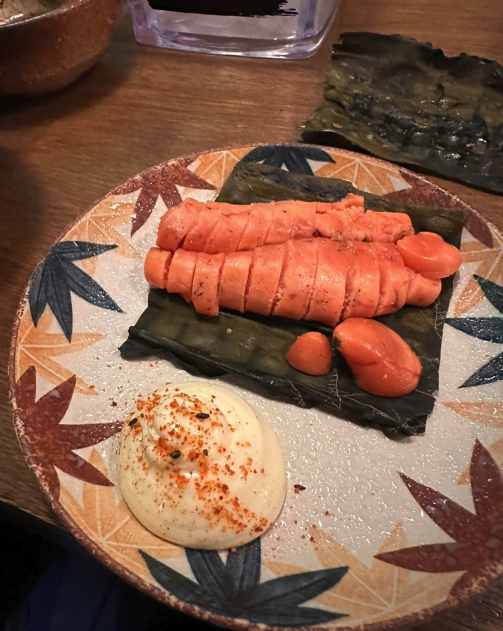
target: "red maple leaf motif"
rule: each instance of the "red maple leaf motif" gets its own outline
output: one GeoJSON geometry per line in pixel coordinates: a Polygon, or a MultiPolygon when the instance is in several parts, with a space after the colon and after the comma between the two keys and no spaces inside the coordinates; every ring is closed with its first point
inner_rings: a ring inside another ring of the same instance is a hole
{"type": "Polygon", "coordinates": [[[15,402],[16,414],[22,425],[20,436],[27,446],[29,454],[28,463],[55,500],[59,498],[60,486],[59,480],[55,467],[85,482],[105,486],[114,486],[101,472],[72,450],[94,445],[112,436],[120,431],[122,422],[87,424],[60,424],[67,411],[74,392],[76,376],[72,376],[36,401],[36,369],[31,365],[15,384],[15,402]]]}
{"type": "Polygon", "coordinates": [[[132,221],[131,236],[142,227],[150,216],[158,198],[160,196],[168,208],[177,204],[181,203],[182,199],[176,187],[177,185],[196,189],[215,190],[215,186],[202,179],[186,168],[194,161],[193,157],[186,157],[161,165],[152,168],[132,178],[112,191],[116,195],[122,195],[131,193],[141,188],[141,190],[135,205],[132,221]]]}
{"type": "Polygon", "coordinates": [[[475,510],[474,514],[442,494],[401,474],[402,479],[415,499],[428,516],[446,533],[455,541],[452,542],[418,546],[376,555],[376,558],[396,566],[411,570],[434,573],[465,571],[463,575],[455,582],[449,596],[458,597],[464,592],[469,592],[475,583],[482,588],[498,575],[503,563],[503,476],[498,466],[486,448],[476,439],[470,465],[470,472],[472,496],[475,510]]]}

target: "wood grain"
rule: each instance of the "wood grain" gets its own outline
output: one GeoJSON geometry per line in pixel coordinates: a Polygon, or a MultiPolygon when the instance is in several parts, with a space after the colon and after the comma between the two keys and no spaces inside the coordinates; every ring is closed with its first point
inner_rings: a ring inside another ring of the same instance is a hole
{"type": "MultiPolygon", "coordinates": [[[[503,5],[492,0],[346,0],[322,47],[311,59],[296,61],[267,60],[210,56],[152,49],[135,45],[128,19],[123,22],[114,42],[97,66],[75,84],[57,94],[25,100],[0,100],[0,218],[3,224],[0,233],[0,288],[2,304],[0,315],[0,424],[3,436],[0,448],[0,499],[47,521],[58,523],[25,464],[14,433],[8,401],[6,367],[14,314],[24,287],[36,264],[69,222],[117,184],[140,171],[163,160],[201,150],[241,144],[267,142],[293,142],[299,139],[299,126],[321,99],[324,72],[328,68],[331,44],[343,30],[364,30],[409,35],[443,48],[449,55],[464,51],[502,61],[503,5]]],[[[423,631],[503,631],[503,587],[498,587],[463,608],[417,628],[423,631]]],[[[503,227],[502,198],[436,178],[430,178],[479,210],[499,227],[503,227]]]]}

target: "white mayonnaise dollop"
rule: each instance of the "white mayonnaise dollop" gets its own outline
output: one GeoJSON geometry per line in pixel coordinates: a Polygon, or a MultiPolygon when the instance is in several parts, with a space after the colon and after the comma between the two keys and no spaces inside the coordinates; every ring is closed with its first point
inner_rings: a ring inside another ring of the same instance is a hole
{"type": "Polygon", "coordinates": [[[251,406],[231,390],[210,383],[186,382],[171,385],[138,402],[134,418],[125,424],[121,437],[119,457],[119,476],[121,491],[131,511],[148,530],[169,541],[187,547],[210,549],[222,549],[240,546],[260,536],[278,516],[284,500],[286,488],[285,462],[277,437],[264,419],[255,413],[251,406]]]}

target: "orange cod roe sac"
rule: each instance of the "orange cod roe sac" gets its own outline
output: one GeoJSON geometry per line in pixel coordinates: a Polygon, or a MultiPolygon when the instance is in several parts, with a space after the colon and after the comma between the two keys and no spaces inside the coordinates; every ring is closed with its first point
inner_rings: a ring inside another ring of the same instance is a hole
{"type": "Polygon", "coordinates": [[[330,370],[332,366],[332,352],[330,344],[326,336],[318,332],[308,332],[298,337],[287,352],[286,358],[289,364],[295,369],[310,375],[315,376],[326,375],[330,370]]]}
{"type": "Polygon", "coordinates": [[[399,397],[410,393],[417,387],[422,371],[422,367],[418,357],[407,343],[395,332],[379,322],[370,319],[358,318],[350,318],[337,326],[334,331],[334,341],[338,350],[344,357],[358,386],[365,391],[378,396],[389,397],[399,397]]]}

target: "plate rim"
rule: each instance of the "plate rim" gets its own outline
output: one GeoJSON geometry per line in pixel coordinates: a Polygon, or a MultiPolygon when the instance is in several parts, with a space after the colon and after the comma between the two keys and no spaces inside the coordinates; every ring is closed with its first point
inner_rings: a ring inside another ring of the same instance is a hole
{"type": "Polygon", "coordinates": [[[376,165],[392,166],[410,175],[413,179],[447,195],[466,210],[466,214],[474,216],[487,226],[503,240],[503,232],[479,211],[456,195],[422,175],[398,164],[355,151],[310,143],[265,142],[240,144],[193,152],[165,160],[131,175],[95,201],[68,223],[48,248],[45,255],[35,267],[27,282],[20,299],[14,318],[7,370],[8,374],[8,396],[16,436],[26,463],[50,507],[81,545],[109,569],[141,591],[176,610],[208,623],[239,631],[246,629],[254,631],[399,631],[409,625],[415,625],[426,622],[447,611],[454,610],[491,588],[503,577],[503,562],[498,570],[486,570],[487,580],[477,582],[465,597],[448,595],[442,602],[407,615],[379,622],[365,623],[357,627],[320,625],[314,626],[274,626],[216,614],[199,606],[185,602],[164,589],[147,581],[114,559],[87,535],[76,523],[60,502],[43,483],[30,463],[31,454],[29,445],[19,429],[22,423],[16,404],[15,389],[15,359],[20,323],[24,313],[33,276],[52,248],[64,239],[68,232],[99,204],[132,179],[173,163],[192,158],[192,162],[202,155],[242,149],[269,146],[314,147],[330,152],[334,150],[348,156],[360,156],[376,165]]]}

